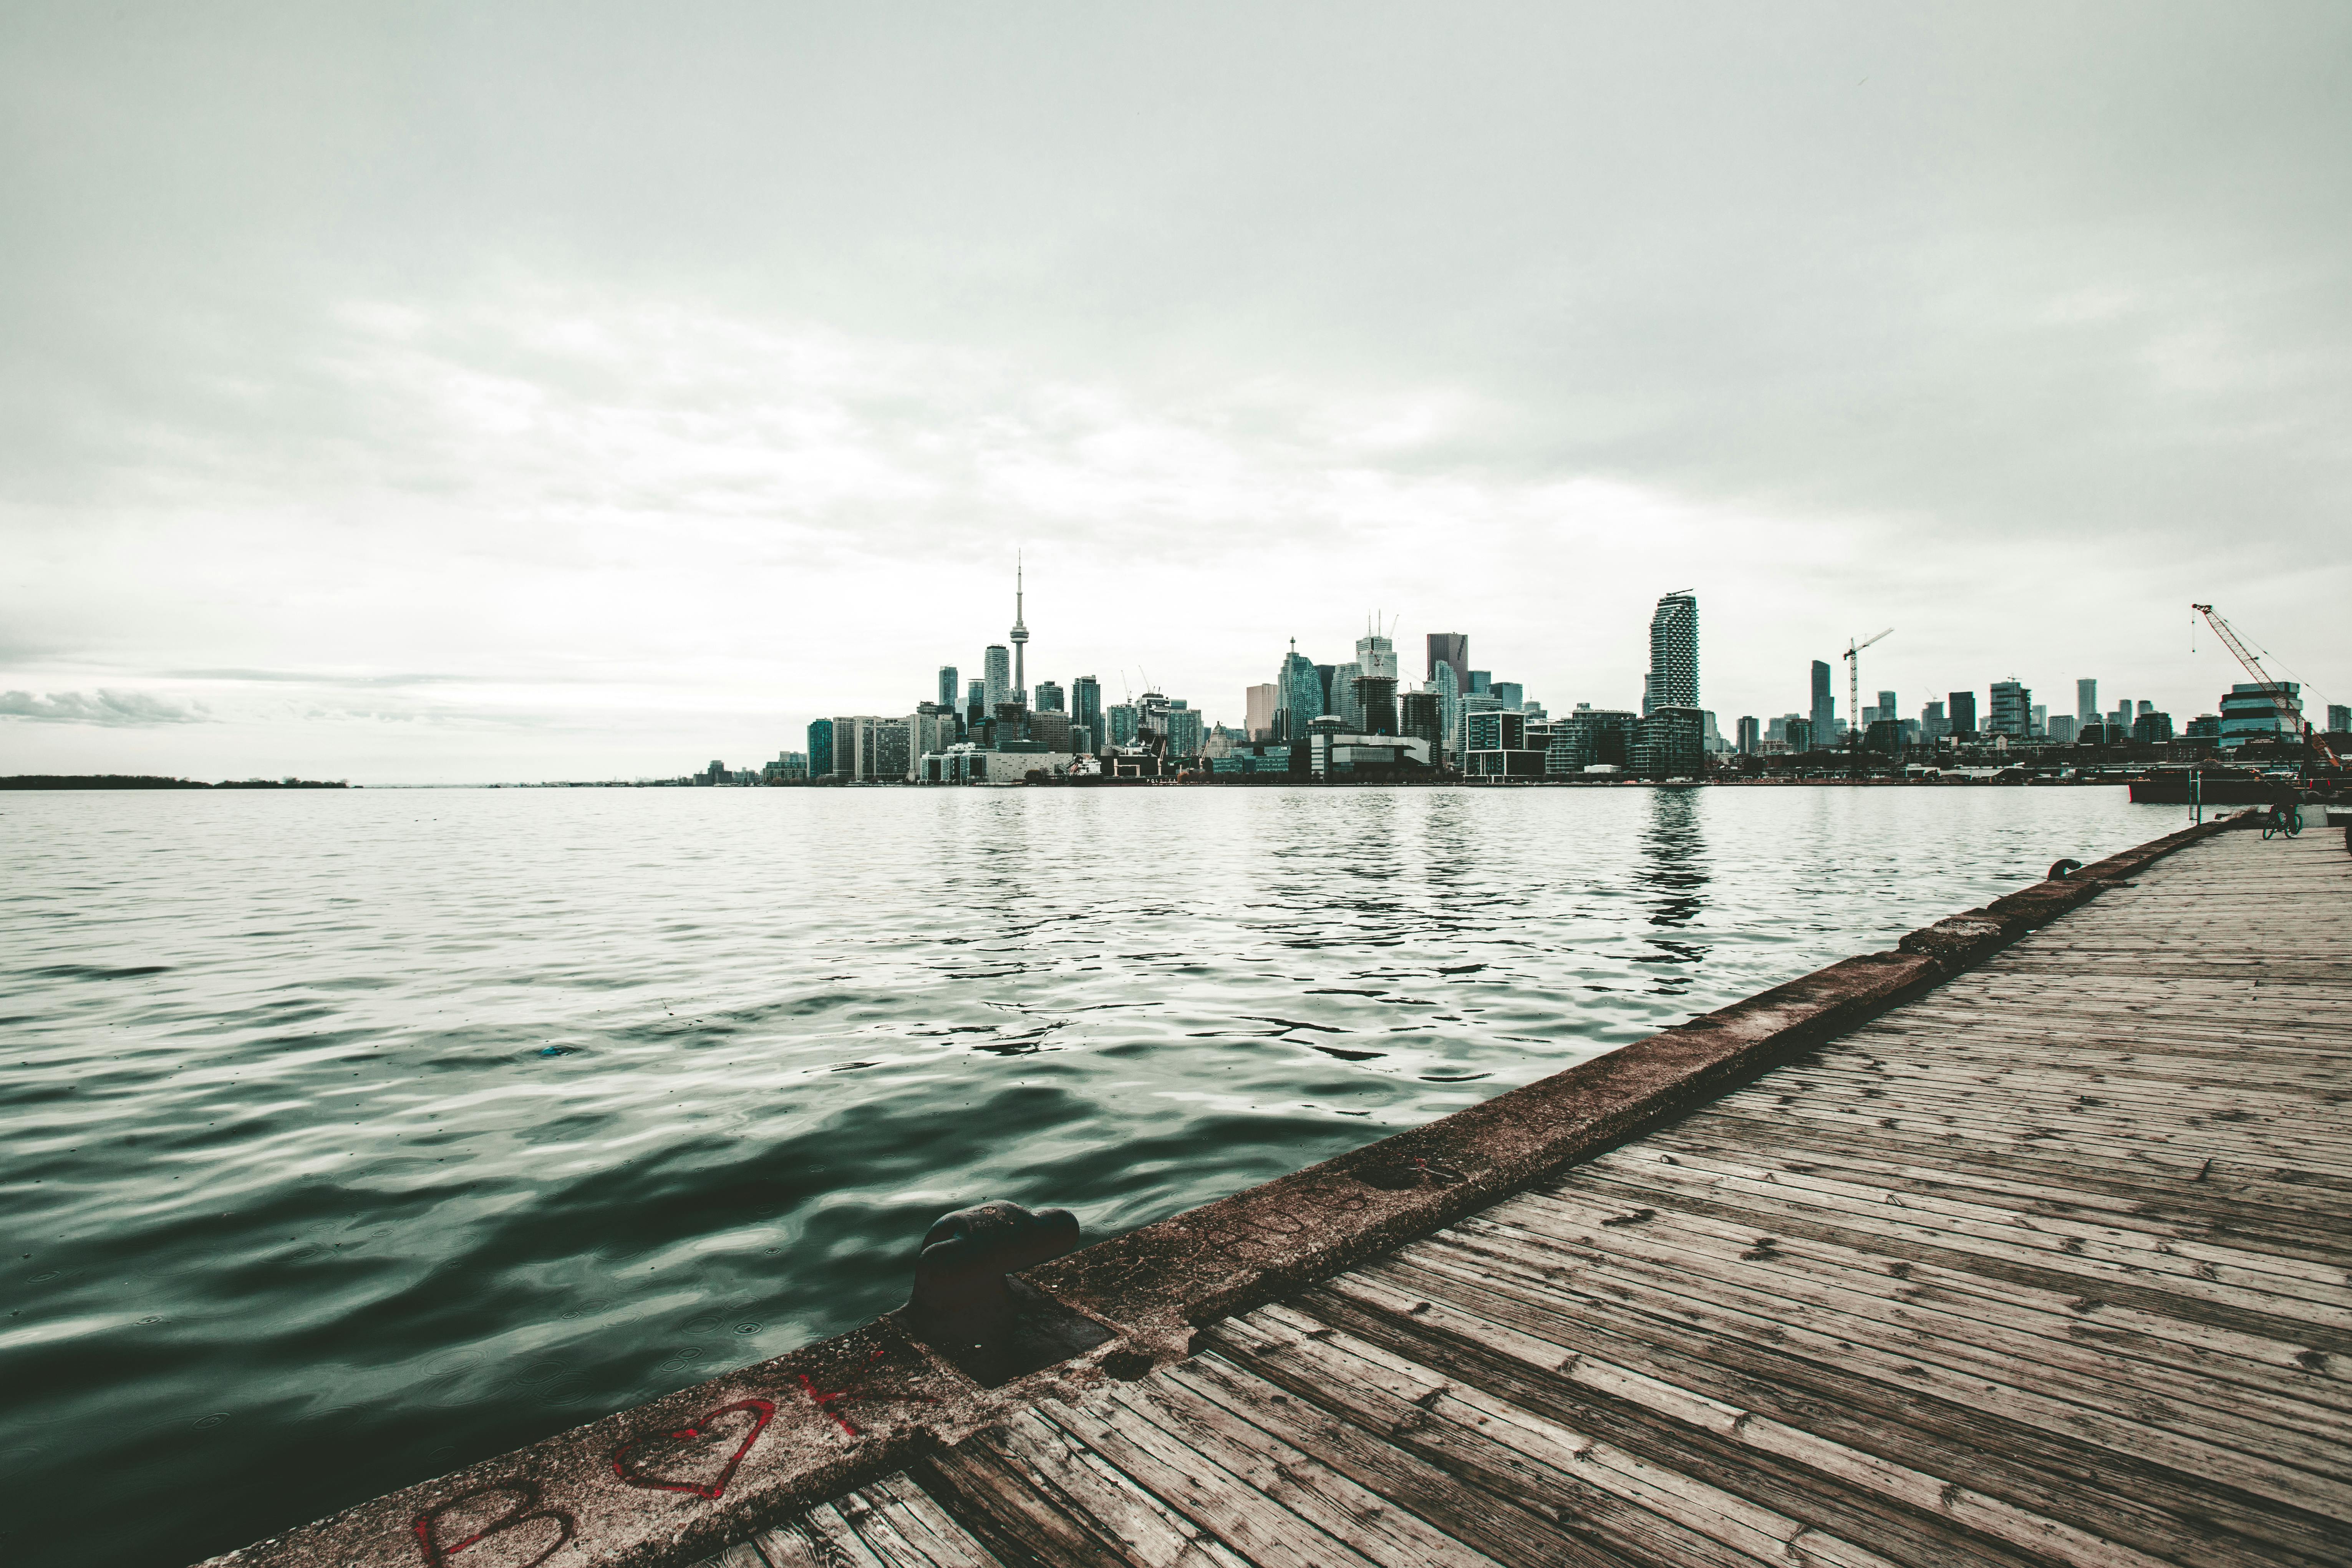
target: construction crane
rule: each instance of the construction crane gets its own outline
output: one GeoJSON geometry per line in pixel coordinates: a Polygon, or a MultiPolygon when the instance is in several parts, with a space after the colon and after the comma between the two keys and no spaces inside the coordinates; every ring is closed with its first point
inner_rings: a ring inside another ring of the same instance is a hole
{"type": "Polygon", "coordinates": [[[1894,628],[1889,627],[1868,638],[1856,642],[1850,638],[1850,647],[1842,656],[1849,665],[1849,710],[1853,717],[1853,738],[1849,743],[1858,755],[1864,736],[1858,696],[1858,653],[1890,634],[1894,628]]]}
{"type": "Polygon", "coordinates": [[[2192,610],[2202,615],[2219,638],[2271,699],[2277,711],[2283,730],[2300,735],[2330,769],[2340,769],[2344,764],[2328,744],[2323,732],[2301,721],[2299,705],[2284,683],[2271,676],[2227,621],[2209,604],[2192,604],[2192,610]]]}

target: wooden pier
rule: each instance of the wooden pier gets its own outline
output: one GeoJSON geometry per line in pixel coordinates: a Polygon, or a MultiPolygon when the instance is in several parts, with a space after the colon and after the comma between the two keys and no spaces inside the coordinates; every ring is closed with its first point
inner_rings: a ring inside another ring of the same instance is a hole
{"type": "Polygon", "coordinates": [[[2343,1565],[2352,1557],[2352,858],[2336,833],[2276,842],[2235,830],[2189,843],[1958,975],[1665,1123],[1369,1260],[1198,1331],[1189,1355],[1133,1380],[1034,1402],[706,1560],[719,1568],[1093,1565],[1822,1564],[2343,1565]]]}

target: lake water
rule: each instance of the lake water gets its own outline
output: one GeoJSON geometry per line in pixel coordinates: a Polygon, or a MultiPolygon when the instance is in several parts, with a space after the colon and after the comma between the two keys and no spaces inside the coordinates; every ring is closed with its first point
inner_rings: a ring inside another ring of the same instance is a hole
{"type": "Polygon", "coordinates": [[[852,1325],[904,1300],[917,1241],[939,1213],[991,1196],[1075,1208],[1091,1238],[1135,1226],[1457,1109],[2033,880],[2060,855],[2087,861],[2183,825],[2182,810],[2129,805],[2121,788],[1582,790],[890,790],[416,791],[0,795],[0,1176],[8,1224],[0,1273],[0,1559],[14,1564],[181,1564],[852,1325]]]}

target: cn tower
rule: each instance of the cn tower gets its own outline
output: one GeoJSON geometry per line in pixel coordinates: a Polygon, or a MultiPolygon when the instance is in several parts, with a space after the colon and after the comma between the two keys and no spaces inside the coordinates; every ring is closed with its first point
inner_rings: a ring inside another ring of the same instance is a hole
{"type": "Polygon", "coordinates": [[[1010,633],[1014,662],[1013,678],[1013,700],[1025,707],[1027,702],[1024,663],[1025,644],[1029,637],[1024,617],[1023,604],[1023,572],[1021,553],[1016,552],[1016,618],[1010,633]]]}

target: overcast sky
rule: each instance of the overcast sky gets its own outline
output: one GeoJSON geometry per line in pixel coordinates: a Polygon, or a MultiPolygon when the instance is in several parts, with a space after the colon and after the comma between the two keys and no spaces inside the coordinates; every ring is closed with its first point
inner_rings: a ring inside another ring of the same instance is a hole
{"type": "Polygon", "coordinates": [[[2208,599],[2330,698],[2352,702],[2352,8],[2342,5],[904,5],[173,4],[6,5],[0,25],[0,772],[118,770],[401,782],[640,776],[800,750],[813,716],[905,710],[1009,628],[1014,549],[1027,550],[1032,677],[1156,684],[1230,723],[1288,646],[1335,662],[1376,610],[1395,618],[1409,678],[1430,630],[1466,632],[1472,660],[1549,704],[1636,705],[1655,597],[1690,587],[1702,605],[1702,700],[1723,721],[1804,707],[1808,663],[1891,625],[1862,671],[1903,706],[2015,675],[2067,712],[2078,676],[2189,717],[2236,675],[2187,607],[2208,599]]]}

